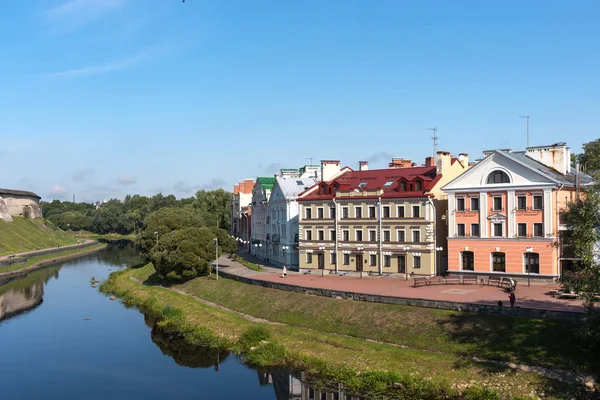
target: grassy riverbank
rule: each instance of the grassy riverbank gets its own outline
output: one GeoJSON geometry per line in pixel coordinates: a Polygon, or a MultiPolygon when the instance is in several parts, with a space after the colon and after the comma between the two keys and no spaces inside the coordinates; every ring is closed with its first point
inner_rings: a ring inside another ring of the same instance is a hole
{"type": "Polygon", "coordinates": [[[8,276],[13,276],[18,273],[23,272],[28,272],[36,269],[50,262],[65,260],[70,258],[95,252],[107,247],[107,245],[102,243],[98,243],[91,246],[82,247],[45,255],[28,258],[26,263],[13,265],[0,268],[0,280],[8,276]]]}
{"type": "Polygon", "coordinates": [[[0,255],[10,254],[32,250],[40,248],[46,248],[74,244],[77,240],[73,235],[63,231],[49,221],[42,219],[29,219],[22,217],[14,217],[12,222],[6,222],[0,219],[0,255]]]}
{"type": "MultiPolygon", "coordinates": [[[[225,279],[198,278],[176,288],[244,313],[251,314],[291,325],[277,325],[272,323],[252,321],[232,312],[215,308],[200,302],[191,297],[157,286],[142,285],[131,278],[152,281],[153,267],[146,267],[114,273],[103,286],[103,290],[117,294],[125,303],[152,310],[168,328],[182,333],[191,342],[223,347],[243,354],[246,360],[263,367],[291,366],[328,379],[341,382],[352,390],[405,398],[463,398],[469,390],[474,398],[496,398],[486,388],[492,388],[505,397],[509,395],[522,396],[536,393],[548,398],[563,398],[570,395],[569,390],[580,390],[532,373],[506,368],[497,364],[477,362],[460,356],[453,348],[462,346],[459,340],[452,342],[451,338],[439,339],[439,331],[422,322],[430,316],[417,318],[409,308],[396,307],[399,314],[394,321],[387,319],[388,333],[374,334],[387,325],[382,319],[377,326],[368,328],[373,318],[387,315],[381,310],[367,319],[361,309],[372,304],[301,295],[289,307],[276,304],[295,294],[280,291],[249,286],[225,279]],[[244,344],[249,330],[257,328],[267,331],[269,338],[263,343],[258,342],[250,346],[244,344]],[[306,320],[303,303],[318,301],[309,314],[313,316],[306,320]],[[371,342],[364,339],[381,339],[396,345],[371,342]],[[278,311],[268,308],[265,304],[281,307],[278,311]],[[322,317],[310,322],[313,317],[322,313],[322,317]],[[393,389],[394,383],[405,390],[393,389]],[[463,392],[463,397],[459,396],[458,386],[463,392]],[[408,342],[401,342],[400,337],[406,338],[408,342]],[[253,293],[257,288],[262,294],[253,293]]],[[[470,341],[478,340],[474,335],[470,341]]]]}

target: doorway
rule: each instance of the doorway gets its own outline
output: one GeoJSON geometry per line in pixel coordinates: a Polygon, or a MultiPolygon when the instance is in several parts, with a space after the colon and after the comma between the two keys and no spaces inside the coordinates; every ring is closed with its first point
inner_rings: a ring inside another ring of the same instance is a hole
{"type": "Polygon", "coordinates": [[[361,253],[360,255],[356,255],[356,271],[358,272],[362,272],[363,270],[363,256],[361,253]]]}
{"type": "Polygon", "coordinates": [[[398,273],[402,273],[402,274],[406,273],[406,255],[399,255],[398,258],[398,273]]]}
{"type": "Polygon", "coordinates": [[[319,253],[318,256],[318,269],[324,269],[324,263],[325,265],[324,259],[325,261],[325,257],[324,253],[319,253]]]}

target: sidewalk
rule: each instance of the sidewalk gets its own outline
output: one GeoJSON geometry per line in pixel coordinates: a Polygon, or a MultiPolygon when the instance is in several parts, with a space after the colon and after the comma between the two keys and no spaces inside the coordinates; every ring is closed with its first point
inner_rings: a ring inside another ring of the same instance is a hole
{"type": "MultiPolygon", "coordinates": [[[[5,256],[0,256],[0,260],[4,260],[17,257],[29,255],[34,255],[38,253],[43,252],[54,249],[56,249],[59,247],[53,247],[49,248],[46,248],[17,253],[4,255],[5,256]]],[[[64,249],[66,250],[79,247],[85,244],[88,244],[95,241],[93,240],[84,240],[78,244],[69,245],[65,246],[61,246],[60,249],[64,249]]]]}
{"type": "MultiPolygon", "coordinates": [[[[426,286],[414,288],[411,279],[374,276],[364,277],[328,275],[321,276],[316,274],[306,275],[292,271],[287,271],[287,278],[281,278],[282,269],[265,266],[263,262],[251,256],[247,258],[245,254],[240,254],[244,258],[261,266],[265,271],[254,271],[235,261],[223,256],[219,258],[219,265],[225,268],[226,272],[236,275],[266,281],[276,282],[310,288],[337,290],[376,295],[477,304],[496,306],[500,300],[506,307],[510,307],[508,294],[504,289],[493,286],[488,286],[479,284],[426,286]]],[[[551,296],[548,292],[559,288],[559,284],[536,284],[529,287],[520,283],[516,291],[516,305],[520,307],[544,310],[579,312],[584,312],[583,301],[575,300],[557,299],[551,296]]]]}

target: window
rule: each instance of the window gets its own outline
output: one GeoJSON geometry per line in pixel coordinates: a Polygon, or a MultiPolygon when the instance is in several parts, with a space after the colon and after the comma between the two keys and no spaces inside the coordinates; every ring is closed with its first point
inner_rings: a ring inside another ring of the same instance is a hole
{"type": "Polygon", "coordinates": [[[534,226],[534,230],[533,235],[536,237],[542,237],[544,236],[543,229],[543,224],[541,223],[534,223],[533,226],[534,226]]]}
{"type": "Polygon", "coordinates": [[[327,193],[327,189],[326,185],[322,185],[321,188],[321,194],[325,194],[327,193]]]}
{"type": "Polygon", "coordinates": [[[539,274],[539,254],[537,253],[525,253],[525,272],[528,273],[534,273],[539,274]]]}
{"type": "Polygon", "coordinates": [[[416,269],[420,269],[421,267],[421,257],[419,256],[413,256],[413,268],[416,269]]]}
{"type": "Polygon", "coordinates": [[[321,206],[321,208],[317,208],[317,218],[319,219],[323,219],[324,217],[324,210],[321,206]]]}
{"type": "Polygon", "coordinates": [[[421,191],[422,189],[422,182],[420,180],[416,180],[418,181],[415,181],[415,190],[417,191],[421,191]]]}
{"type": "Polygon", "coordinates": [[[389,255],[384,255],[384,261],[383,266],[386,267],[390,267],[391,265],[391,256],[389,255]]]}
{"type": "Polygon", "coordinates": [[[362,218],[362,207],[359,206],[355,208],[355,218],[362,218]]]}
{"type": "Polygon", "coordinates": [[[479,211],[479,198],[477,197],[473,197],[471,198],[470,199],[470,204],[471,202],[470,209],[472,211],[479,211]]]}
{"type": "Polygon", "coordinates": [[[377,232],[374,230],[370,230],[369,233],[369,241],[374,242],[378,241],[377,240],[377,232]]]}
{"type": "Polygon", "coordinates": [[[465,199],[463,198],[457,198],[456,201],[456,211],[463,212],[461,211],[465,211],[465,199]]]}
{"type": "Polygon", "coordinates": [[[517,199],[517,209],[520,210],[526,210],[527,206],[527,197],[525,196],[518,196],[517,199]]]}
{"type": "Polygon", "coordinates": [[[493,200],[493,210],[496,211],[501,211],[502,209],[502,197],[494,197],[493,200]]]}
{"type": "Polygon", "coordinates": [[[412,232],[413,238],[413,242],[418,243],[416,242],[420,242],[421,232],[418,230],[416,230],[412,232]]]}
{"type": "Polygon", "coordinates": [[[518,223],[518,236],[521,237],[526,237],[527,235],[527,224],[525,223],[518,223]]]}
{"type": "Polygon", "coordinates": [[[390,242],[391,240],[391,232],[389,230],[385,230],[384,232],[383,230],[383,241],[386,242],[390,242]]]}
{"type": "Polygon", "coordinates": [[[349,208],[347,207],[343,207],[342,210],[342,218],[346,219],[349,218],[349,208]]]}
{"type": "Polygon", "coordinates": [[[370,265],[372,266],[376,266],[377,264],[377,256],[375,255],[370,255],[370,265]]]}
{"type": "Polygon", "coordinates": [[[403,230],[398,230],[397,233],[398,242],[403,243],[406,241],[405,238],[405,231],[403,230]]]}
{"type": "Polygon", "coordinates": [[[398,218],[404,218],[405,216],[405,211],[404,206],[398,206],[397,209],[398,218]]]}
{"type": "Polygon", "coordinates": [[[330,207],[329,210],[329,218],[336,218],[336,208],[334,207],[330,207]]]}
{"type": "Polygon", "coordinates": [[[362,230],[358,230],[355,232],[356,240],[357,241],[361,242],[363,239],[363,234],[362,230]]]}
{"type": "Polygon", "coordinates": [[[510,183],[510,179],[508,175],[505,172],[497,170],[498,171],[494,171],[488,176],[487,183],[489,184],[493,184],[510,183]]]}
{"type": "Polygon", "coordinates": [[[541,195],[534,195],[533,198],[533,209],[536,210],[542,210],[543,208],[543,196],[541,195]]]}
{"type": "Polygon", "coordinates": [[[349,265],[350,263],[350,255],[348,254],[343,254],[343,264],[345,265],[349,265]]]}
{"type": "Polygon", "coordinates": [[[462,237],[466,236],[465,235],[465,224],[457,224],[457,236],[462,237]]]}
{"type": "Polygon", "coordinates": [[[336,231],[334,230],[330,230],[330,241],[335,241],[336,239],[336,231]]]}
{"type": "Polygon", "coordinates": [[[461,264],[462,270],[469,271],[474,271],[474,253],[469,251],[463,251],[461,254],[461,264]]]}
{"type": "Polygon", "coordinates": [[[480,235],[480,227],[478,223],[473,223],[475,224],[471,224],[471,236],[475,237],[479,237],[480,235]]]}
{"type": "Polygon", "coordinates": [[[331,253],[331,264],[336,264],[336,253],[331,253]]]}
{"type": "Polygon", "coordinates": [[[493,254],[492,252],[492,270],[495,272],[506,272],[505,257],[505,253],[494,252],[493,254]]]}
{"type": "Polygon", "coordinates": [[[413,205],[412,208],[412,216],[415,218],[419,218],[420,216],[420,206],[418,205],[413,205]]]}
{"type": "Polygon", "coordinates": [[[388,181],[382,186],[387,188],[392,186],[394,182],[395,181],[388,181]]]}
{"type": "Polygon", "coordinates": [[[367,182],[362,182],[360,183],[359,183],[358,187],[359,189],[363,189],[367,186],[367,182]]]}
{"type": "Polygon", "coordinates": [[[390,218],[390,207],[388,206],[384,206],[383,209],[383,218],[390,218]]]}
{"type": "Polygon", "coordinates": [[[312,253],[307,253],[306,256],[306,260],[307,264],[312,264],[313,260],[312,259],[312,253]]]}
{"type": "Polygon", "coordinates": [[[401,191],[405,191],[407,190],[407,186],[406,182],[402,181],[401,183],[400,181],[400,189],[401,191]]]}
{"type": "Polygon", "coordinates": [[[311,208],[307,208],[305,212],[306,218],[307,219],[312,219],[312,210],[311,208]]]}
{"type": "Polygon", "coordinates": [[[349,230],[343,230],[343,241],[350,241],[349,234],[350,233],[349,230]]]}
{"type": "Polygon", "coordinates": [[[494,236],[497,237],[502,237],[503,235],[503,224],[501,223],[494,223],[493,226],[494,236]]]}
{"type": "Polygon", "coordinates": [[[320,241],[324,241],[324,231],[322,230],[318,230],[318,240],[320,241]]]}
{"type": "Polygon", "coordinates": [[[376,208],[374,206],[370,206],[369,209],[369,218],[376,218],[376,208]]]}

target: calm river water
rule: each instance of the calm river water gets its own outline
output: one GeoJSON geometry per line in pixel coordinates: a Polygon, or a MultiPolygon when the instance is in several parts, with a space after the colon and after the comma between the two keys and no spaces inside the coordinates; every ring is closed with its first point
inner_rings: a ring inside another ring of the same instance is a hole
{"type": "Polygon", "coordinates": [[[131,244],[113,245],[101,252],[37,271],[22,279],[0,286],[0,399],[266,399],[355,399],[340,392],[320,393],[289,373],[256,371],[244,365],[234,355],[190,347],[152,329],[152,322],[137,310],[125,308],[119,301],[111,301],[90,284],[91,277],[104,281],[112,271],[137,263],[137,255],[131,244]]]}

